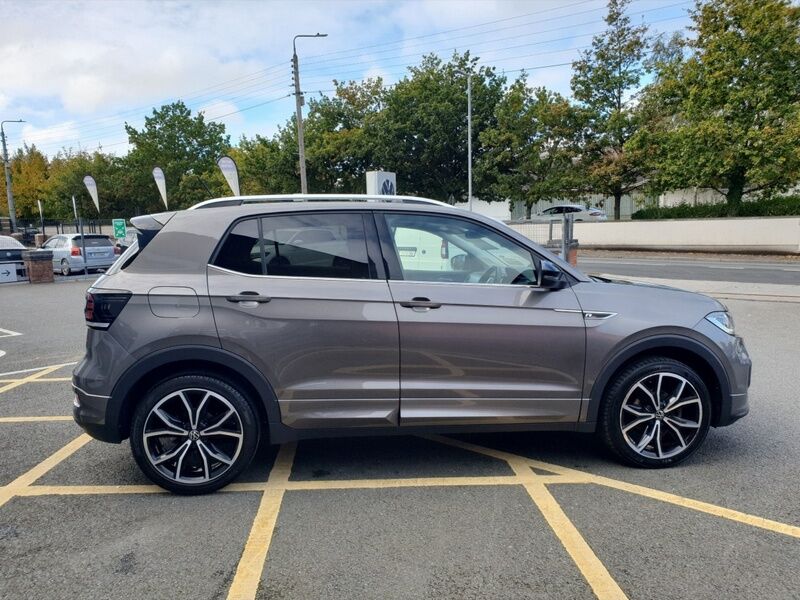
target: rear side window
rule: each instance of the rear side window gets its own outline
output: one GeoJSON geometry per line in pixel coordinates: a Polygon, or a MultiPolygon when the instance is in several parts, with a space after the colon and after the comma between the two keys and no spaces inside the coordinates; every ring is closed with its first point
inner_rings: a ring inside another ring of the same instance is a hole
{"type": "Polygon", "coordinates": [[[241,273],[293,277],[367,279],[371,277],[363,214],[315,213],[264,217],[240,222],[231,231],[218,252],[215,265],[241,273]]]}
{"type": "Polygon", "coordinates": [[[250,219],[239,223],[230,231],[218,253],[214,264],[230,270],[246,274],[263,275],[261,256],[258,219],[250,219]]]}

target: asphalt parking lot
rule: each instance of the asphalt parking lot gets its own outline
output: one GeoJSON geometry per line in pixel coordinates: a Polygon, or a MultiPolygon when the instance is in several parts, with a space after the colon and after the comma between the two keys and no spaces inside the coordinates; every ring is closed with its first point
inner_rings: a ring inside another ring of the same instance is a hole
{"type": "Polygon", "coordinates": [[[689,462],[670,470],[644,471],[618,465],[601,450],[592,436],[573,434],[508,434],[320,440],[262,449],[247,474],[224,491],[205,497],[174,497],[149,484],[132,461],[127,444],[113,446],[88,439],[71,420],[70,370],[82,354],[84,327],[81,309],[86,282],[76,281],[42,286],[14,285],[0,289],[0,598],[632,598],[800,598],[800,445],[797,382],[800,347],[800,303],[727,301],[754,360],[750,416],[731,427],[711,431],[704,447],[689,462]]]}

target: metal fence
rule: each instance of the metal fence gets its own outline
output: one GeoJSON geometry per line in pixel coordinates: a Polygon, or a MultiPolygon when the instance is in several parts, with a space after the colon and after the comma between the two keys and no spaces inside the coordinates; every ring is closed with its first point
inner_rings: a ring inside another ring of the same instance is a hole
{"type": "Polygon", "coordinates": [[[562,256],[566,256],[568,247],[575,242],[573,234],[573,220],[572,215],[567,215],[557,218],[537,219],[521,222],[507,223],[512,228],[536,243],[562,256]]]}

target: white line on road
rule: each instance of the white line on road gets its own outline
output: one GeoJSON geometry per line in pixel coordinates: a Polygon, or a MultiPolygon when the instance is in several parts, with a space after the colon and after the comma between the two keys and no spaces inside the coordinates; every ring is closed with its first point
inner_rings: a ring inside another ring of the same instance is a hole
{"type": "MultiPolygon", "coordinates": [[[[14,371],[2,373],[0,373],[0,377],[11,375],[21,374],[33,372],[42,370],[49,367],[38,367],[36,368],[32,368],[14,371]]],[[[77,361],[74,362],[64,363],[56,366],[63,367],[77,364],[77,361]]],[[[55,366],[57,365],[50,365],[55,366]]]]}
{"type": "Polygon", "coordinates": [[[1,328],[0,329],[0,338],[7,337],[21,336],[23,334],[21,333],[1,328]]]}

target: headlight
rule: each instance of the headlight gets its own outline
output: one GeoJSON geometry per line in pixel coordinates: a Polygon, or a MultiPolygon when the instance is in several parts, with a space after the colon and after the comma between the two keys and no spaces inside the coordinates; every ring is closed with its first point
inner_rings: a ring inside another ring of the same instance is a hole
{"type": "Polygon", "coordinates": [[[706,316],[705,319],[712,323],[723,331],[730,335],[735,335],[734,322],[729,312],[719,311],[717,312],[713,312],[706,316]]]}

